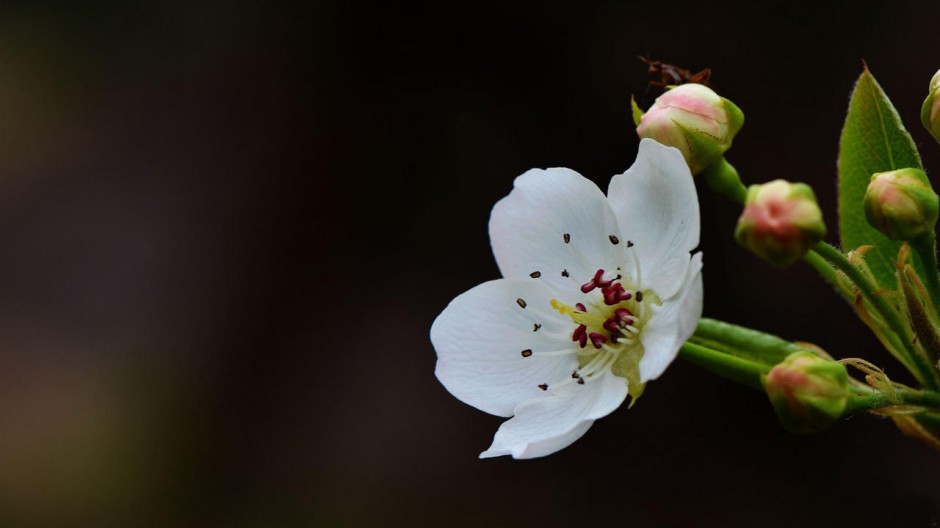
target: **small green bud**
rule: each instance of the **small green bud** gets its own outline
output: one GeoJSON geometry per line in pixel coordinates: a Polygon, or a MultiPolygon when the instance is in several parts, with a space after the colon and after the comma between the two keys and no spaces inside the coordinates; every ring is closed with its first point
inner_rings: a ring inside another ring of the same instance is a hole
{"type": "Polygon", "coordinates": [[[675,87],[657,98],[654,104],[641,118],[637,128],[639,138],[651,138],[662,144],[674,147],[682,152],[694,176],[718,161],[731,146],[734,137],[743,124],[744,116],[740,109],[730,101],[721,97],[705,85],[690,83],[675,87]]]}
{"type": "Polygon", "coordinates": [[[801,258],[808,250],[825,236],[825,225],[813,191],[808,185],[800,183],[791,183],[784,180],[777,180],[761,185],[751,185],[748,190],[744,211],[738,221],[734,236],[739,244],[755,254],[777,266],[784,267],[801,258]]]}
{"type": "Polygon", "coordinates": [[[923,125],[932,136],[940,143],[940,70],[933,77],[930,82],[929,89],[929,93],[923,104],[921,111],[921,120],[923,125]]]}
{"type": "Polygon", "coordinates": [[[925,173],[918,169],[908,168],[887,172],[877,173],[872,176],[864,197],[865,214],[869,223],[889,238],[895,240],[911,241],[933,232],[940,210],[940,200],[933,190],[925,173]]]}
{"type": "Polygon", "coordinates": [[[792,433],[802,433],[817,432],[824,430],[841,417],[846,409],[851,395],[849,387],[847,370],[843,364],[824,359],[808,351],[802,351],[791,354],[761,379],[766,392],[783,426],[792,433]]]}

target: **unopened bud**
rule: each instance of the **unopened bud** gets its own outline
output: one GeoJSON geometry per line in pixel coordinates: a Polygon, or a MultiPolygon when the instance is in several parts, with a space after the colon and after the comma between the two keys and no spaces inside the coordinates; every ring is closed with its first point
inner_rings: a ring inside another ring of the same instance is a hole
{"type": "Polygon", "coordinates": [[[766,392],[783,426],[789,431],[795,433],[821,432],[840,418],[846,410],[850,397],[847,370],[843,364],[824,359],[810,352],[795,352],[774,367],[762,380],[766,392]]]}
{"type": "Polygon", "coordinates": [[[930,82],[929,89],[929,93],[923,104],[921,112],[921,120],[923,125],[932,136],[940,143],[940,70],[933,77],[930,82]]]}
{"type": "Polygon", "coordinates": [[[907,168],[888,172],[877,173],[872,176],[864,197],[865,214],[869,223],[889,238],[896,240],[912,241],[933,232],[940,210],[940,200],[933,190],[925,173],[919,169],[907,168]]]}
{"type": "Polygon", "coordinates": [[[675,147],[681,151],[694,175],[716,163],[731,146],[733,138],[743,125],[744,117],[740,109],[730,101],[721,97],[707,86],[691,83],[673,88],[657,98],[653,106],[643,115],[637,128],[639,138],[651,138],[664,145],[675,147]]]}
{"type": "Polygon", "coordinates": [[[802,257],[808,250],[825,236],[825,225],[813,191],[808,185],[800,183],[792,183],[782,180],[777,180],[765,184],[749,186],[744,210],[738,221],[734,236],[739,244],[764,259],[780,267],[786,266],[802,257]]]}

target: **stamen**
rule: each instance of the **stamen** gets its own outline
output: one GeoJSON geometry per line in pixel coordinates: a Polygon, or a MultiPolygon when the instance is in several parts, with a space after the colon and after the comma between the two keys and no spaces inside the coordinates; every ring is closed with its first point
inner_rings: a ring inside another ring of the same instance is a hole
{"type": "Polygon", "coordinates": [[[587,312],[587,310],[584,304],[580,303],[576,303],[575,306],[579,311],[583,312],[587,312]]]}
{"type": "Polygon", "coordinates": [[[610,286],[613,281],[605,280],[603,278],[605,271],[602,269],[598,269],[595,274],[593,278],[593,282],[597,287],[601,288],[605,288],[610,286]]]}
{"type": "Polygon", "coordinates": [[[626,326],[633,323],[633,321],[630,316],[634,315],[627,308],[619,308],[615,310],[614,315],[607,319],[603,324],[602,327],[612,333],[616,333],[626,326]]]}
{"type": "Polygon", "coordinates": [[[614,360],[618,357],[618,353],[609,351],[607,352],[609,353],[601,355],[596,359],[591,362],[579,371],[580,377],[582,378],[590,376],[612,364],[614,360]]]}
{"type": "Polygon", "coordinates": [[[626,326],[635,323],[631,316],[635,315],[628,309],[622,307],[615,310],[614,315],[618,322],[618,326],[622,328],[626,326]]]}
{"type": "Polygon", "coordinates": [[[547,351],[542,351],[532,353],[535,357],[559,357],[574,354],[576,350],[568,349],[561,349],[563,350],[547,351]]]}
{"type": "Polygon", "coordinates": [[[533,278],[538,278],[541,276],[541,272],[539,271],[535,271],[531,273],[530,272],[530,277],[533,278]]]}
{"type": "Polygon", "coordinates": [[[587,341],[586,329],[588,328],[584,324],[580,324],[576,329],[572,335],[572,341],[578,342],[581,348],[585,348],[587,341]]]}
{"type": "Polygon", "coordinates": [[[587,327],[583,324],[580,324],[573,333],[572,336],[572,341],[578,341],[580,338],[585,332],[587,327]]]}
{"type": "Polygon", "coordinates": [[[516,302],[521,308],[525,309],[527,305],[526,301],[521,298],[517,298],[516,302]]]}
{"type": "Polygon", "coordinates": [[[522,357],[527,358],[533,355],[533,353],[531,349],[526,349],[522,351],[521,352],[522,357]]]}
{"type": "Polygon", "coordinates": [[[633,297],[630,293],[625,291],[621,283],[615,283],[610,286],[603,289],[602,292],[604,296],[604,301],[606,305],[611,306],[615,305],[623,301],[628,300],[633,297]]]}
{"type": "Polygon", "coordinates": [[[618,332],[620,328],[620,324],[616,317],[612,316],[605,321],[602,326],[604,329],[612,333],[618,332]]]}
{"type": "Polygon", "coordinates": [[[600,349],[603,344],[607,342],[608,338],[602,334],[596,333],[590,333],[589,336],[593,345],[596,349],[600,349]]]}
{"type": "Polygon", "coordinates": [[[615,353],[608,353],[606,354],[600,354],[586,365],[578,370],[578,378],[582,379],[586,376],[589,376],[595,372],[600,368],[604,367],[607,360],[613,357],[617,357],[615,353]]]}
{"type": "Polygon", "coordinates": [[[643,298],[643,294],[642,291],[637,291],[636,294],[636,301],[638,302],[642,302],[643,298]]]}

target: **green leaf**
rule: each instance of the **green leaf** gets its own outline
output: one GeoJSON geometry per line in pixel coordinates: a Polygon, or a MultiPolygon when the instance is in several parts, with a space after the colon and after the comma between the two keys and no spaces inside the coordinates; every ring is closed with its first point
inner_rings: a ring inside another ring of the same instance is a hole
{"type": "Polygon", "coordinates": [[[635,126],[639,126],[644,113],[638,105],[635,100],[634,96],[631,95],[631,101],[632,115],[635,126]]]}
{"type": "Polygon", "coordinates": [[[838,162],[839,184],[839,214],[842,251],[848,251],[864,245],[872,245],[876,248],[866,254],[866,261],[875,277],[882,287],[892,288],[895,284],[895,261],[901,242],[891,240],[869,225],[865,217],[863,200],[871,175],[875,173],[910,167],[922,169],[921,161],[913,140],[904,127],[896,110],[867,67],[861,75],[852,94],[848,113],[841,137],[838,162]]]}

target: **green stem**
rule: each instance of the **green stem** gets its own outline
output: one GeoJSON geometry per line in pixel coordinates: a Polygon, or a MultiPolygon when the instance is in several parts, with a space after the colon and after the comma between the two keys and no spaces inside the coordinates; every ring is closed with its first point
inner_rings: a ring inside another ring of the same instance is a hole
{"type": "Polygon", "coordinates": [[[721,194],[740,204],[744,204],[747,196],[747,189],[743,184],[736,169],[722,156],[720,160],[703,170],[701,174],[712,189],[721,194]]]}
{"type": "Polygon", "coordinates": [[[889,306],[882,296],[878,295],[873,284],[862,273],[855,265],[850,262],[842,252],[824,242],[819,242],[812,250],[841,271],[856,285],[864,296],[898,336],[907,336],[908,332],[896,310],[889,306]]]}
{"type": "Polygon", "coordinates": [[[804,261],[818,272],[823,279],[827,282],[847,301],[851,303],[852,301],[851,295],[842,288],[837,279],[836,270],[823,258],[817,252],[809,251],[803,258],[804,261]]]}
{"type": "Polygon", "coordinates": [[[935,392],[909,389],[896,389],[893,393],[881,392],[870,394],[856,395],[852,397],[846,410],[846,414],[853,414],[859,412],[873,410],[891,406],[897,406],[901,405],[926,407],[934,409],[940,409],[940,393],[935,392]]]}
{"type": "Polygon", "coordinates": [[[771,367],[782,361],[793,352],[805,350],[797,344],[767,333],[709,318],[702,318],[699,323],[691,339],[693,343],[752,362],[765,365],[771,367]]]}
{"type": "Polygon", "coordinates": [[[770,368],[764,365],[750,361],[698,344],[687,342],[680,348],[679,356],[688,361],[732,381],[757,389],[762,389],[761,380],[761,375],[769,372],[770,368]]]}
{"type": "Polygon", "coordinates": [[[926,363],[919,353],[911,347],[912,338],[898,311],[889,306],[885,299],[877,293],[875,287],[856,266],[852,264],[842,252],[823,242],[819,242],[813,250],[845,274],[859,289],[863,295],[871,304],[893,332],[900,338],[907,361],[898,358],[921,382],[937,388],[938,384],[936,374],[930,365],[926,363]]]}
{"type": "Polygon", "coordinates": [[[851,281],[857,286],[865,298],[869,300],[876,310],[895,332],[902,336],[907,334],[897,311],[888,305],[882,296],[876,293],[875,287],[854,264],[852,264],[842,252],[824,242],[819,242],[811,251],[817,253],[823,258],[848,276],[851,281]]]}
{"type": "Polygon", "coordinates": [[[911,242],[912,247],[920,259],[924,272],[926,280],[925,287],[927,288],[932,304],[936,307],[940,308],[940,275],[938,275],[938,266],[936,252],[936,242],[934,233],[930,232],[929,234],[911,242]]]}

